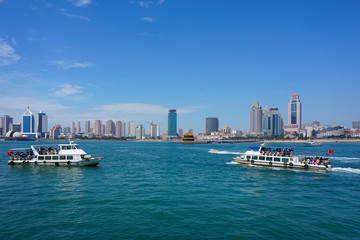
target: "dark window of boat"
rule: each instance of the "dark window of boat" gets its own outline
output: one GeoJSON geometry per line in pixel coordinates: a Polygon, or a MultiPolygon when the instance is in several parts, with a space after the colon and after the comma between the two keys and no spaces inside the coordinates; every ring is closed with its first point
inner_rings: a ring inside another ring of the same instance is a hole
{"type": "Polygon", "coordinates": [[[54,160],[58,160],[58,156],[53,156],[52,159],[54,160]]]}
{"type": "Polygon", "coordinates": [[[73,156],[67,156],[67,160],[72,160],[73,158],[73,156]]]}
{"type": "Polygon", "coordinates": [[[265,160],[265,157],[261,156],[259,156],[259,160],[265,160]]]}
{"type": "Polygon", "coordinates": [[[272,157],[266,157],[266,160],[271,161],[272,161],[272,157]]]}
{"type": "Polygon", "coordinates": [[[60,156],[60,160],[65,160],[66,159],[65,156],[60,156]]]}
{"type": "Polygon", "coordinates": [[[259,158],[256,156],[252,156],[253,161],[254,160],[257,160],[259,158]]]}
{"type": "Polygon", "coordinates": [[[278,161],[279,163],[280,159],[281,158],[274,158],[274,161],[278,161]]]}
{"type": "Polygon", "coordinates": [[[252,158],[250,156],[246,156],[247,160],[248,159],[252,158]]]}
{"type": "Polygon", "coordinates": [[[288,162],[288,158],[282,158],[282,162],[288,162]]]}
{"type": "Polygon", "coordinates": [[[44,156],[39,156],[38,159],[40,160],[44,160],[44,156]]]}
{"type": "Polygon", "coordinates": [[[51,156],[45,156],[45,160],[51,160],[51,156]]]}

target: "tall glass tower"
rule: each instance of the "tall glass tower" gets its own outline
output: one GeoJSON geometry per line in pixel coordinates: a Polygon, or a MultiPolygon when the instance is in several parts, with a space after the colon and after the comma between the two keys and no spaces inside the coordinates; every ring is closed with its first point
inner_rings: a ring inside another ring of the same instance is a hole
{"type": "Polygon", "coordinates": [[[295,91],[291,96],[290,101],[288,104],[288,124],[291,125],[297,125],[296,128],[298,129],[297,131],[298,133],[301,127],[302,114],[301,103],[299,97],[299,96],[295,91]]]}
{"type": "Polygon", "coordinates": [[[259,136],[263,135],[262,124],[262,109],[260,105],[256,100],[250,109],[250,127],[249,132],[251,136],[259,136]]]}
{"type": "Polygon", "coordinates": [[[169,109],[168,116],[168,135],[171,136],[177,136],[177,114],[176,109],[169,109]]]}
{"type": "Polygon", "coordinates": [[[37,134],[35,130],[35,118],[33,114],[28,107],[26,112],[23,114],[22,119],[22,133],[30,138],[37,138],[37,134]]]}
{"type": "Polygon", "coordinates": [[[37,131],[40,136],[41,137],[43,138],[47,132],[48,130],[48,117],[45,112],[40,111],[38,114],[38,131],[37,131]]]}
{"type": "Polygon", "coordinates": [[[217,132],[219,128],[219,121],[217,117],[207,117],[206,120],[206,134],[210,134],[212,132],[217,132]]]}

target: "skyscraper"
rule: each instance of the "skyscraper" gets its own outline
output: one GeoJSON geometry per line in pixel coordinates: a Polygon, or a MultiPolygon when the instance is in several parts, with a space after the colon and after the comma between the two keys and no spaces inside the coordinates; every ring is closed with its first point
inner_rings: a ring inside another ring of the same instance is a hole
{"type": "Polygon", "coordinates": [[[277,136],[283,133],[283,120],[278,109],[279,108],[273,107],[271,108],[267,107],[263,109],[263,122],[262,120],[263,126],[263,130],[266,136],[277,136]]]}
{"type": "Polygon", "coordinates": [[[249,130],[250,136],[261,136],[263,135],[262,126],[262,109],[258,102],[256,101],[255,101],[250,110],[250,128],[249,130]]]}
{"type": "Polygon", "coordinates": [[[121,133],[122,123],[121,121],[116,121],[115,132],[115,137],[119,138],[120,136],[121,138],[121,133]]]}
{"type": "Polygon", "coordinates": [[[177,135],[177,114],[176,109],[169,109],[168,116],[168,136],[171,137],[176,137],[177,135]]]}
{"type": "Polygon", "coordinates": [[[0,126],[1,124],[0,128],[2,125],[2,135],[5,135],[9,130],[10,132],[10,126],[11,126],[13,122],[13,118],[8,115],[3,115],[5,116],[0,119],[1,121],[0,126]]]}
{"type": "Polygon", "coordinates": [[[105,134],[111,135],[115,135],[115,125],[113,121],[111,120],[107,120],[105,134]]]}
{"type": "Polygon", "coordinates": [[[290,101],[288,104],[288,124],[284,126],[284,129],[285,133],[291,134],[295,133],[299,133],[301,128],[302,114],[302,108],[299,96],[295,91],[291,96],[290,101]]]}
{"type": "Polygon", "coordinates": [[[85,123],[85,134],[90,134],[90,120],[86,120],[85,123]]]}
{"type": "Polygon", "coordinates": [[[98,136],[100,136],[102,133],[102,124],[101,120],[95,120],[94,125],[94,134],[98,136]]]}
{"type": "Polygon", "coordinates": [[[121,125],[120,137],[125,137],[126,128],[126,124],[124,120],[123,122],[122,120],[121,125]]]}
{"type": "Polygon", "coordinates": [[[130,137],[134,137],[135,135],[135,130],[134,121],[129,121],[128,124],[128,135],[126,136],[130,137]]]}
{"type": "Polygon", "coordinates": [[[219,128],[219,121],[217,117],[207,117],[206,120],[206,134],[210,134],[212,132],[217,132],[219,128]]]}
{"type": "Polygon", "coordinates": [[[135,135],[137,140],[141,140],[143,137],[144,130],[142,125],[141,124],[137,126],[135,132],[136,130],[135,135]]]}
{"type": "Polygon", "coordinates": [[[71,124],[70,128],[71,128],[70,132],[71,134],[75,134],[76,132],[75,122],[71,122],[71,124]]]}
{"type": "Polygon", "coordinates": [[[54,139],[58,138],[59,135],[60,137],[61,131],[61,125],[55,125],[55,126],[51,128],[50,133],[50,139],[54,139]]]}
{"type": "Polygon", "coordinates": [[[22,133],[30,138],[37,138],[37,134],[35,130],[35,118],[33,114],[28,107],[26,112],[23,114],[22,119],[22,133]]]}
{"type": "Polygon", "coordinates": [[[48,130],[48,117],[45,112],[40,111],[38,114],[38,120],[37,118],[38,126],[37,131],[39,135],[41,138],[45,137],[46,134],[48,130]]]}
{"type": "Polygon", "coordinates": [[[77,122],[76,133],[79,134],[81,133],[81,130],[80,121],[77,122]]]}

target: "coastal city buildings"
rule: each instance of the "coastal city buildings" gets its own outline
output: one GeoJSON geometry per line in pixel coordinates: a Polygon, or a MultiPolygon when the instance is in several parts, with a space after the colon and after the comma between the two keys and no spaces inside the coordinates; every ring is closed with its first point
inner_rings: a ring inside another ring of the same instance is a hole
{"type": "Polygon", "coordinates": [[[360,129],[360,121],[356,121],[352,122],[352,128],[359,129],[360,129]]]}
{"type": "Polygon", "coordinates": [[[71,122],[70,128],[70,132],[71,134],[75,134],[76,132],[75,122],[71,122]]]}
{"type": "Polygon", "coordinates": [[[37,131],[40,138],[45,138],[48,131],[48,117],[45,112],[40,111],[38,114],[37,120],[38,126],[37,131]]]}
{"type": "Polygon", "coordinates": [[[177,137],[177,114],[176,109],[169,109],[168,116],[168,135],[170,138],[175,137],[177,137]]]}
{"type": "Polygon", "coordinates": [[[302,117],[302,108],[299,96],[295,91],[291,96],[290,101],[288,104],[288,124],[284,126],[284,130],[285,134],[296,134],[300,133],[302,117]]]}
{"type": "Polygon", "coordinates": [[[108,135],[113,135],[111,136],[115,135],[115,125],[113,121],[111,120],[107,120],[106,125],[105,134],[108,135]]]}
{"type": "Polygon", "coordinates": [[[135,137],[135,126],[134,121],[129,121],[128,124],[128,132],[127,136],[130,137],[135,137]]]}
{"type": "Polygon", "coordinates": [[[85,126],[84,133],[86,134],[90,134],[90,127],[91,129],[90,124],[90,120],[86,120],[85,122],[85,126]]]}
{"type": "Polygon", "coordinates": [[[81,130],[80,121],[77,122],[76,130],[76,134],[80,134],[81,132],[81,130]]]}
{"type": "Polygon", "coordinates": [[[219,121],[217,117],[207,117],[206,120],[206,134],[210,134],[212,132],[217,132],[219,128],[219,121]]]}
{"type": "Polygon", "coordinates": [[[258,101],[257,102],[256,100],[250,109],[250,129],[249,133],[251,137],[256,137],[263,136],[262,121],[262,109],[258,101]]]}
{"type": "Polygon", "coordinates": [[[50,139],[56,139],[60,136],[61,132],[61,125],[55,125],[55,126],[51,128],[50,133],[50,139]]]}
{"type": "Polygon", "coordinates": [[[8,131],[12,130],[11,127],[13,123],[13,118],[8,115],[4,115],[4,116],[0,118],[0,136],[5,136],[5,135],[8,131]]]}
{"type": "Polygon", "coordinates": [[[135,136],[137,140],[143,140],[141,139],[145,138],[145,130],[141,124],[137,126],[135,132],[135,136]]]}
{"type": "Polygon", "coordinates": [[[283,134],[283,120],[279,112],[278,108],[274,107],[270,108],[268,106],[263,109],[263,118],[262,122],[263,126],[263,131],[265,136],[273,136],[271,137],[277,136],[283,134]]]}
{"type": "Polygon", "coordinates": [[[95,120],[94,123],[94,133],[96,136],[100,136],[102,134],[101,129],[102,131],[102,124],[101,120],[95,120]]]}

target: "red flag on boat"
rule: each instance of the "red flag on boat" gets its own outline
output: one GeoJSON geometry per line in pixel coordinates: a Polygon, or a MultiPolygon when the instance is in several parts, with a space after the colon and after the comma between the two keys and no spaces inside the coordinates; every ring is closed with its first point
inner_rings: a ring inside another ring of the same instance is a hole
{"type": "Polygon", "coordinates": [[[334,150],[330,149],[328,151],[329,154],[333,154],[334,152],[334,150]]]}

